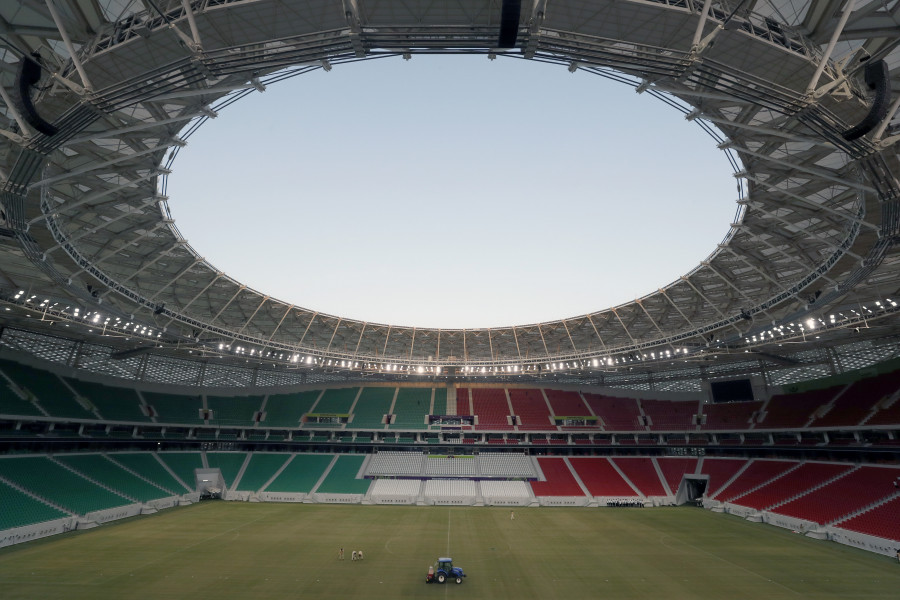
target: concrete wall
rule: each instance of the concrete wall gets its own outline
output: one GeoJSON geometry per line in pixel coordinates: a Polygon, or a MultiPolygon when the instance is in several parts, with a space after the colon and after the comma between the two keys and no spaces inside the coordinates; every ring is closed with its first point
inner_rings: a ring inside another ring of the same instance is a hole
{"type": "Polygon", "coordinates": [[[75,529],[77,517],[67,517],[61,519],[0,531],[0,548],[20,543],[34,540],[66,532],[75,529]]]}

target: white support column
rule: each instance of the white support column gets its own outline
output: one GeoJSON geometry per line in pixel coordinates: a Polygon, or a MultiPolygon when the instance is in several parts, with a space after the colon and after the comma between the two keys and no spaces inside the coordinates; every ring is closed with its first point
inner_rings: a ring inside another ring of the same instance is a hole
{"type": "Polygon", "coordinates": [[[900,107],[900,95],[898,95],[885,117],[875,131],[872,137],[873,140],[878,141],[880,140],[885,130],[900,107]]]}
{"type": "Polygon", "coordinates": [[[193,39],[194,51],[201,51],[202,47],[199,32],[189,0],[182,0],[182,5],[185,11],[193,39]]]}
{"type": "Polygon", "coordinates": [[[18,125],[24,137],[31,137],[35,134],[28,126],[21,115],[16,108],[5,88],[0,84],[0,94],[10,113],[18,125]]]}
{"type": "Polygon", "coordinates": [[[705,0],[702,9],[699,22],[695,31],[692,43],[692,50],[698,49],[702,36],[702,32],[706,22],[711,0],[705,0]]]}
{"type": "Polygon", "coordinates": [[[856,0],[849,0],[834,31],[822,58],[807,88],[806,92],[808,96],[812,96],[815,90],[819,80],[829,60],[840,35],[850,16],[855,6],[856,0]]]}
{"type": "Polygon", "coordinates": [[[46,0],[46,4],[50,13],[68,51],[75,67],[81,78],[84,88],[88,91],[92,91],[92,86],[81,62],[77,55],[76,50],[71,40],[53,3],[53,0],[46,0]]]}

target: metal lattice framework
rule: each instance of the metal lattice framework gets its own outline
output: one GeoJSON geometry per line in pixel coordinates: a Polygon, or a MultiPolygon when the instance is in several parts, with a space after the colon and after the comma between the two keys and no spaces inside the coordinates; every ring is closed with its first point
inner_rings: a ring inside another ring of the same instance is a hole
{"type": "Polygon", "coordinates": [[[385,372],[411,370],[464,374],[488,370],[526,373],[615,367],[632,362],[693,358],[711,352],[746,350],[772,355],[783,338],[815,343],[809,328],[831,330],[834,343],[846,343],[856,327],[877,319],[885,336],[900,333],[894,311],[900,273],[895,247],[900,229],[897,107],[900,102],[900,1],[672,0],[456,0],[447,2],[327,0],[16,0],[0,5],[2,108],[0,294],[12,311],[5,322],[46,329],[52,323],[76,324],[79,336],[119,335],[125,352],[139,339],[204,354],[235,354],[314,368],[336,367],[385,372]],[[696,269],[634,302],[558,321],[485,329],[449,330],[369,323],[311,311],[250,288],[219,271],[188,244],[174,225],[165,193],[165,176],[185,138],[225,105],[283,79],[346,62],[419,53],[472,53],[554,63],[623,81],[676,106],[713,133],[733,158],[740,194],[738,215],[728,235],[696,269]],[[846,135],[885,99],[863,73],[883,59],[894,92],[881,116],[856,139],[846,135]],[[40,73],[32,85],[22,73],[28,58],[40,73]]]}

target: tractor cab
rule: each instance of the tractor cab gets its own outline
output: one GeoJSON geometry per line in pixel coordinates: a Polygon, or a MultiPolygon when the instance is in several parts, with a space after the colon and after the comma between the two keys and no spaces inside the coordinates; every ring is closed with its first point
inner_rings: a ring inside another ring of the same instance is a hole
{"type": "Polygon", "coordinates": [[[426,579],[426,583],[444,583],[449,579],[454,579],[457,584],[462,584],[462,578],[467,577],[461,568],[452,566],[452,558],[446,557],[439,557],[434,566],[430,567],[426,579]]]}
{"type": "Polygon", "coordinates": [[[449,573],[453,569],[452,558],[443,557],[437,559],[435,566],[435,571],[442,571],[449,573]]]}

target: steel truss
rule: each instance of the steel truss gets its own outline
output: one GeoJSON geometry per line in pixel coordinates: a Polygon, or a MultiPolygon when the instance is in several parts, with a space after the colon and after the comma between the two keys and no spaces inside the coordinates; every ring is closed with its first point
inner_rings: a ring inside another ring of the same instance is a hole
{"type": "MultiPolygon", "coordinates": [[[[115,16],[79,0],[21,0],[0,11],[4,25],[2,75],[7,149],[0,158],[4,237],[0,237],[0,296],[25,308],[16,292],[59,303],[58,318],[75,322],[89,314],[150,328],[158,345],[260,358],[290,366],[301,359],[321,369],[350,364],[361,371],[389,373],[396,369],[465,374],[501,369],[516,373],[567,365],[564,369],[623,365],[636,355],[694,357],[766,344],[766,333],[876,302],[891,302],[900,281],[894,246],[900,232],[896,102],[872,132],[848,142],[842,134],[866,117],[872,101],[861,76],[865,60],[900,64],[894,25],[899,3],[790,3],[659,1],[578,2],[538,0],[524,8],[514,48],[497,48],[500,4],[464,0],[436,9],[432,3],[381,3],[370,7],[350,0],[215,0],[154,2],[143,9],[115,16]],[[696,269],[635,302],[559,321],[487,329],[445,330],[362,322],[307,310],[249,288],[221,272],[190,246],[175,226],[166,194],[166,177],[191,134],[229,104],[284,79],[351,61],[461,52],[552,63],[625,82],[666,102],[709,131],[732,160],[739,191],[735,221],[722,241],[696,269]],[[40,82],[31,91],[35,112],[58,129],[52,137],[35,131],[14,100],[17,65],[34,52],[42,68],[40,82]]],[[[898,88],[895,72],[887,84],[898,88]]]]}

